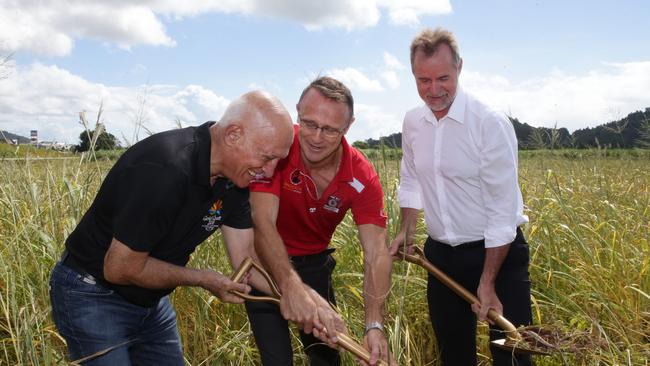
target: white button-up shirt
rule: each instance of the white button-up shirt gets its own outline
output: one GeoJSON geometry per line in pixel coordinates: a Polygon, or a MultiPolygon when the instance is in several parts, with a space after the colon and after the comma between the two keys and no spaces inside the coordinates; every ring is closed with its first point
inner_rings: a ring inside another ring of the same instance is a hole
{"type": "Polygon", "coordinates": [[[403,154],[398,199],[401,207],[424,209],[428,234],[434,239],[454,246],[462,243],[484,239],[486,248],[508,244],[514,240],[518,226],[529,221],[523,213],[523,201],[518,183],[517,160],[517,142],[513,126],[504,114],[492,110],[459,87],[455,99],[446,116],[438,120],[425,104],[406,113],[403,124],[402,137],[403,154]]]}

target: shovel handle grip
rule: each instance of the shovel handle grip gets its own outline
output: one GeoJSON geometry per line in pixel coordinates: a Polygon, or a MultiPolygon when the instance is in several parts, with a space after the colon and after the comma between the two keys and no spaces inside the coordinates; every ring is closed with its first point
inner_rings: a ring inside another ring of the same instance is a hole
{"type": "MultiPolygon", "coordinates": [[[[232,293],[246,300],[260,302],[272,302],[279,306],[280,302],[281,294],[275,282],[262,266],[255,262],[251,257],[247,257],[240,265],[238,269],[231,275],[231,280],[238,283],[248,272],[252,267],[261,273],[271,288],[272,292],[272,296],[256,296],[243,293],[236,291],[232,291],[232,293]]],[[[352,354],[368,363],[370,360],[370,353],[364,347],[349,336],[343,333],[337,333],[337,344],[352,354]]],[[[385,361],[381,360],[376,365],[389,366],[385,361]]]]}
{"type": "MultiPolygon", "coordinates": [[[[421,248],[414,246],[415,254],[408,254],[399,248],[398,255],[407,261],[423,267],[437,279],[470,304],[478,304],[480,307],[480,301],[474,294],[470,292],[427,260],[421,248]]],[[[492,322],[506,332],[507,338],[511,341],[520,341],[523,339],[514,325],[504,317],[493,309],[489,309],[487,316],[492,322]]]]}

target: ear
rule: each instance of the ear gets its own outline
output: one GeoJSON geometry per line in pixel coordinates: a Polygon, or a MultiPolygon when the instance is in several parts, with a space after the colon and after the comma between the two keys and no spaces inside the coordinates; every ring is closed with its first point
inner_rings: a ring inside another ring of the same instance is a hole
{"type": "Polygon", "coordinates": [[[243,142],[244,136],[244,132],[241,126],[235,123],[232,123],[226,127],[224,136],[225,144],[229,146],[239,146],[243,142]]]}
{"type": "Polygon", "coordinates": [[[460,75],[462,68],[463,63],[463,59],[461,58],[458,65],[458,72],[457,70],[458,75],[460,75]]]}
{"type": "Polygon", "coordinates": [[[350,121],[344,132],[344,134],[346,134],[351,126],[354,122],[355,121],[355,117],[353,116],[350,121]]]}

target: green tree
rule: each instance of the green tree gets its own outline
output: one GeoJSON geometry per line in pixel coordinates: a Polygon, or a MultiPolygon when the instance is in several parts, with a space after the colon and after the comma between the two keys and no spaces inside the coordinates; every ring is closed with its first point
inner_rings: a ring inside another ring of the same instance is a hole
{"type": "Polygon", "coordinates": [[[366,149],[369,147],[367,142],[363,141],[356,141],[352,144],[354,148],[361,149],[366,149]]]}
{"type": "Polygon", "coordinates": [[[117,148],[117,140],[115,136],[110,133],[106,132],[103,128],[99,128],[95,130],[83,131],[79,136],[81,144],[77,145],[76,151],[83,152],[89,150],[91,145],[91,141],[95,139],[94,148],[96,150],[111,150],[117,148]],[[100,134],[95,137],[96,130],[100,134]]]}
{"type": "Polygon", "coordinates": [[[634,141],[638,147],[646,149],[650,149],[650,118],[646,118],[639,123],[638,132],[638,138],[634,141]]]}

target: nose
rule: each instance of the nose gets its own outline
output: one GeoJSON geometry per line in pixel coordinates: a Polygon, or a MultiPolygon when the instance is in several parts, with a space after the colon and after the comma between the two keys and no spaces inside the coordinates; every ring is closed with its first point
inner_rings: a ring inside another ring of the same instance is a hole
{"type": "Polygon", "coordinates": [[[323,131],[322,127],[316,127],[312,135],[315,140],[319,140],[323,138],[323,131]]]}

